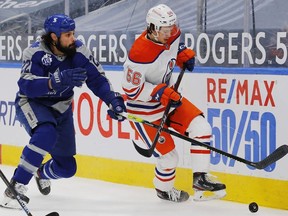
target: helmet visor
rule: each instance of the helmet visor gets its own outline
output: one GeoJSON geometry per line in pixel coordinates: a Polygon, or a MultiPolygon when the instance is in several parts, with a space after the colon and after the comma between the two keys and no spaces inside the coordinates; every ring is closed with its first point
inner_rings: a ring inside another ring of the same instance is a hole
{"type": "Polygon", "coordinates": [[[179,31],[179,26],[176,24],[175,24],[171,26],[161,26],[159,31],[157,31],[165,37],[171,37],[176,35],[179,31]]]}

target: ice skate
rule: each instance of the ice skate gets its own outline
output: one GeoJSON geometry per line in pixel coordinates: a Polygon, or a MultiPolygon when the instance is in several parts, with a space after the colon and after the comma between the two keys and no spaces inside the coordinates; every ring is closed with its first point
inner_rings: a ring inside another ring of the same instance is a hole
{"type": "Polygon", "coordinates": [[[41,194],[42,193],[44,195],[48,195],[50,193],[51,189],[51,181],[48,179],[44,179],[40,177],[40,171],[41,167],[36,173],[34,176],[37,184],[37,186],[41,194]]]}
{"type": "Polygon", "coordinates": [[[206,173],[194,173],[193,176],[193,182],[194,196],[193,200],[196,201],[206,201],[215,199],[219,199],[223,198],[226,194],[226,185],[219,182],[214,181],[210,179],[208,174],[206,173]]]}
{"type": "MultiPolygon", "coordinates": [[[[1,206],[7,208],[17,209],[21,209],[21,207],[17,200],[16,199],[12,191],[8,188],[7,187],[4,193],[4,197],[1,202],[1,206]]],[[[24,195],[27,191],[28,190],[26,186],[20,183],[19,183],[12,179],[10,182],[11,186],[15,189],[19,196],[22,201],[26,204],[29,202],[29,198],[28,197],[24,195]]]]}
{"type": "Polygon", "coordinates": [[[176,202],[183,202],[189,199],[189,194],[187,192],[180,190],[178,190],[173,187],[170,191],[163,191],[156,189],[157,195],[160,199],[176,202]]]}

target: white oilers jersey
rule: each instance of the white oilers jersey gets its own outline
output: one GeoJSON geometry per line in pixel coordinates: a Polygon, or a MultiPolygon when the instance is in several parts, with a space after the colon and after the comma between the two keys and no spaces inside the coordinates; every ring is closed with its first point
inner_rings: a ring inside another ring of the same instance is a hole
{"type": "Polygon", "coordinates": [[[152,121],[160,119],[163,115],[165,108],[160,102],[153,100],[151,94],[153,90],[158,84],[165,83],[169,86],[175,85],[172,77],[172,73],[176,65],[176,61],[180,37],[180,32],[169,40],[165,45],[154,42],[146,38],[146,32],[145,30],[134,43],[130,50],[129,55],[124,65],[124,76],[122,82],[122,87],[127,97],[127,112],[131,114],[147,120],[152,121]]]}

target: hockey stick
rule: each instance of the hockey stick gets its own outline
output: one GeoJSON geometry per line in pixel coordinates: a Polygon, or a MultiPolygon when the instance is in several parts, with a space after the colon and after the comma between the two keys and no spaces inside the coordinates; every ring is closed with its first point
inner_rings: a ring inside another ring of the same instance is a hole
{"type": "MultiPolygon", "coordinates": [[[[163,116],[159,125],[157,129],[157,131],[152,144],[151,143],[151,147],[148,149],[144,149],[140,147],[133,141],[134,146],[138,153],[146,157],[151,157],[153,153],[159,138],[162,131],[166,122],[170,109],[172,105],[172,101],[170,99],[169,102],[165,109],[163,116]]],[[[183,76],[185,71],[185,68],[183,68],[178,76],[177,80],[174,87],[174,90],[177,91],[183,76]]]]}
{"type": "MultiPolygon", "coordinates": [[[[28,216],[32,216],[31,212],[29,210],[26,205],[24,201],[22,201],[16,190],[11,185],[4,174],[0,168],[0,176],[1,178],[4,182],[10,191],[11,191],[18,202],[23,210],[24,210],[27,215],[28,216]]],[[[47,216],[58,216],[60,215],[56,212],[52,212],[46,215],[47,216]]]]}
{"type": "MultiPolygon", "coordinates": [[[[235,160],[251,166],[257,169],[263,169],[273,163],[277,161],[283,157],[288,153],[288,145],[283,145],[279,147],[264,159],[258,162],[252,162],[226,152],[213,147],[205,143],[200,142],[187,136],[178,133],[167,128],[162,128],[162,131],[170,134],[174,136],[187,141],[193,144],[193,145],[197,145],[201,146],[218,153],[222,155],[226,156],[235,160]]],[[[122,116],[131,121],[148,125],[157,129],[161,126],[159,126],[151,122],[145,120],[136,116],[131,115],[126,113],[125,112],[122,116]]],[[[133,140],[134,145],[136,145],[134,142],[133,140]]]]}

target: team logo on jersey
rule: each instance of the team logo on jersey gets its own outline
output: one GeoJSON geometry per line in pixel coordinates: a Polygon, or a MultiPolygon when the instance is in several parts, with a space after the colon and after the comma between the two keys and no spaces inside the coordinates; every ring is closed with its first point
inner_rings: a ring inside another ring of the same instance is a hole
{"type": "Polygon", "coordinates": [[[171,77],[173,71],[176,63],[176,59],[174,58],[172,58],[167,64],[167,66],[165,74],[163,78],[163,83],[169,83],[169,81],[171,77]]]}
{"type": "Polygon", "coordinates": [[[159,144],[161,144],[165,143],[166,139],[164,138],[166,137],[160,136],[158,140],[159,144]]]}
{"type": "Polygon", "coordinates": [[[171,71],[172,72],[174,68],[176,63],[176,59],[172,58],[174,59],[172,59],[168,62],[168,66],[167,70],[171,71]]]}
{"type": "Polygon", "coordinates": [[[42,58],[41,60],[43,65],[47,66],[51,65],[52,61],[52,58],[50,54],[45,54],[42,58]]]}

